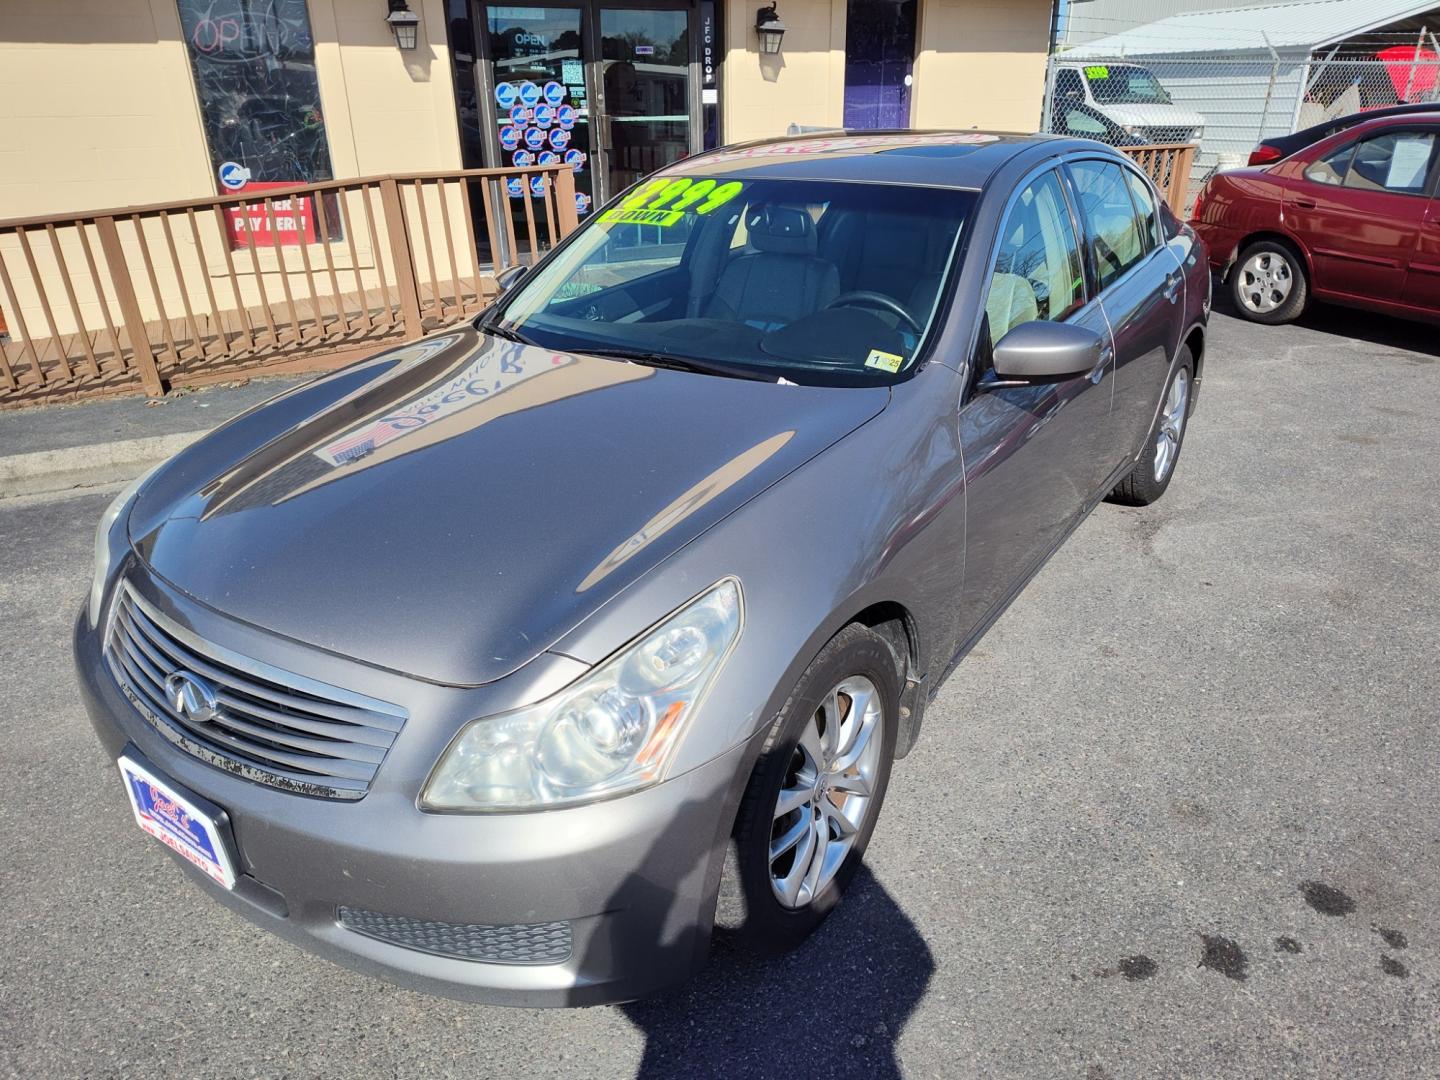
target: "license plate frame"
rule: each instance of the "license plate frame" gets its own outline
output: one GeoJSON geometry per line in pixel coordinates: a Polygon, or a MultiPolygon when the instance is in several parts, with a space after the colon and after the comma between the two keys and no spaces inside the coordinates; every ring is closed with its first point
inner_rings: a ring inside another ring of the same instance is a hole
{"type": "Polygon", "coordinates": [[[128,754],[121,754],[117,763],[137,825],[146,833],[166,846],[225,889],[233,889],[237,879],[235,864],[227,838],[223,812],[169,780],[158,776],[152,768],[128,754]]]}

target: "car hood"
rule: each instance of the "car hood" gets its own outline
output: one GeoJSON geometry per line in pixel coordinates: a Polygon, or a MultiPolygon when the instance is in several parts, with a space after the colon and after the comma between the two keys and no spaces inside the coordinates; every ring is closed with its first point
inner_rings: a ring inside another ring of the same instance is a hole
{"type": "Polygon", "coordinates": [[[1096,106],[1114,121],[1123,125],[1150,127],[1186,127],[1203,128],[1206,119],[1200,114],[1174,105],[1133,103],[1105,103],[1096,106]]]}
{"type": "Polygon", "coordinates": [[[729,379],[528,347],[466,329],[421,340],[360,374],[347,371],[241,418],[182,453],[145,486],[130,516],[131,543],[152,572],[205,605],[292,639],[437,682],[472,686],[501,678],[535,657],[613,596],[708,527],[882,410],[890,396],[886,388],[825,388],[729,379]]]}

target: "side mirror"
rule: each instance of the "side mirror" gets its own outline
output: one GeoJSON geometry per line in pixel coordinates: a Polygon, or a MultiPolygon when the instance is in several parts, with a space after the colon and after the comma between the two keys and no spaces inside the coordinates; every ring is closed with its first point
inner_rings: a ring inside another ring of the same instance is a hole
{"type": "Polygon", "coordinates": [[[496,276],[496,282],[499,289],[498,295],[502,295],[521,281],[530,268],[524,265],[518,265],[506,269],[496,276]]]}
{"type": "Polygon", "coordinates": [[[1031,321],[1020,325],[1009,331],[993,348],[993,367],[1000,380],[1021,382],[1053,381],[1090,374],[1101,364],[1104,342],[1101,335],[1090,329],[1073,324],[1044,321],[1031,321]]]}

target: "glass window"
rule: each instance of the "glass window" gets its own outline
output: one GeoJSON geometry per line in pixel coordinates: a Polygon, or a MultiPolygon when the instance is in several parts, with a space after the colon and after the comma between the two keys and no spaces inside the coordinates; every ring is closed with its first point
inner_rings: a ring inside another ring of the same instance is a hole
{"type": "Polygon", "coordinates": [[[1305,177],[1314,182],[1332,185],[1339,185],[1344,183],[1355,147],[1355,143],[1347,143],[1309,166],[1305,171],[1305,177]]]}
{"type": "Polygon", "coordinates": [[[1105,125],[1079,107],[1071,106],[1063,110],[1061,128],[1063,133],[1079,137],[1095,138],[1102,141],[1107,132],[1105,125]]]}
{"type": "Polygon", "coordinates": [[[1171,104],[1171,98],[1150,70],[1133,65],[1100,64],[1085,66],[1084,72],[1093,97],[1098,102],[1108,104],[1171,104]]]}
{"type": "Polygon", "coordinates": [[[1124,173],[1136,206],[1140,219],[1147,246],[1161,246],[1162,242],[1159,231],[1156,201],[1148,184],[1136,172],[1126,169],[1124,173]]]}
{"type": "Polygon", "coordinates": [[[305,0],[269,0],[265,5],[217,4],[212,0],[178,0],[178,9],[193,69],[204,129],[217,179],[224,168],[227,179],[221,190],[253,189],[267,183],[274,187],[333,179],[316,73],[314,45],[305,0]]]}
{"type": "Polygon", "coordinates": [[[1070,166],[1101,288],[1105,287],[1138,261],[1146,252],[1121,165],[1095,160],[1082,160],[1070,166]]]}
{"type": "MultiPolygon", "coordinates": [[[[488,6],[485,26],[494,82],[493,100],[486,108],[498,134],[502,166],[526,167],[537,164],[569,163],[574,171],[577,213],[586,215],[592,206],[591,157],[593,150],[592,116],[585,76],[586,54],[581,34],[581,8],[488,6]]],[[[506,180],[517,238],[526,232],[525,188],[519,176],[506,180]]],[[[532,197],[544,191],[533,176],[530,181],[532,197]]],[[[544,213],[536,206],[531,206],[532,215],[544,213]]]]}
{"type": "Polygon", "coordinates": [[[972,192],[857,183],[762,179],[699,172],[661,176],[642,185],[583,225],[570,243],[509,294],[487,325],[555,350],[610,355],[643,363],[686,364],[708,371],[824,385],[869,385],[891,381],[912,363],[937,315],[940,294],[974,198],[972,192]],[[852,278],[853,268],[840,266],[849,251],[892,250],[903,240],[909,273],[852,278]],[[829,240],[844,235],[843,250],[829,240]]]}
{"type": "Polygon", "coordinates": [[[1344,186],[1369,190],[1383,190],[1408,194],[1424,194],[1436,138],[1433,133],[1414,131],[1388,133],[1361,141],[1357,146],[1348,171],[1344,178],[1344,186]]]}
{"type": "Polygon", "coordinates": [[[1084,282],[1077,238],[1057,174],[1049,172],[1029,185],[1017,198],[1006,218],[986,303],[991,345],[996,343],[1017,325],[1036,320],[1057,321],[1063,319],[1084,304],[1084,282]]]}

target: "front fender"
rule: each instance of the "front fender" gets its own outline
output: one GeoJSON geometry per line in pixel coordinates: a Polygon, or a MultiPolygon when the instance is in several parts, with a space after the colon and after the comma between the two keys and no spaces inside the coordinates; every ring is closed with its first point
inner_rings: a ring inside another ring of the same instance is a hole
{"type": "Polygon", "coordinates": [[[959,375],[940,365],[933,365],[897,388],[891,406],[678,551],[553,647],[557,651],[591,664],[602,659],[631,636],[728,574],[741,580],[746,616],[740,640],[681,745],[672,772],[694,768],[734,748],[773,720],[806,667],[829,639],[863,610],[877,604],[897,605],[907,612],[918,646],[912,679],[950,658],[958,629],[954,626],[964,568],[964,489],[953,403],[959,399],[959,375]]]}

